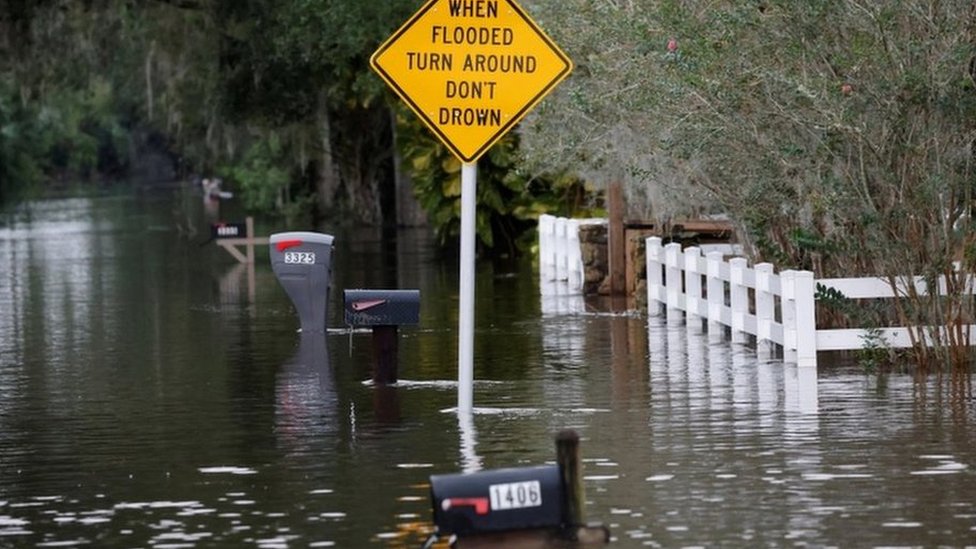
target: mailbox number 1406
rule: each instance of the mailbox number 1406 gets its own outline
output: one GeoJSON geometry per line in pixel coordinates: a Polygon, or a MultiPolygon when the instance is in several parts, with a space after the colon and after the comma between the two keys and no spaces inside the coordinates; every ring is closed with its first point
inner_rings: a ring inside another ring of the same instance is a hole
{"type": "Polygon", "coordinates": [[[539,481],[527,481],[492,485],[489,487],[492,510],[504,510],[537,507],[542,505],[542,495],[539,481]]]}

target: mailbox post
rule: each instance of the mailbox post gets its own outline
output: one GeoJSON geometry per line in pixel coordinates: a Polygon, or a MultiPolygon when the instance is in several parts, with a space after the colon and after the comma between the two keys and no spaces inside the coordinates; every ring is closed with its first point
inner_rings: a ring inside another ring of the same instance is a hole
{"type": "Polygon", "coordinates": [[[334,236],[312,232],[288,232],[275,234],[270,237],[270,251],[273,270],[280,283],[293,302],[299,317],[303,333],[325,333],[330,285],[334,236]]]}
{"type": "Polygon", "coordinates": [[[367,326],[372,328],[374,358],[372,379],[375,384],[394,384],[398,378],[398,326],[403,325],[414,325],[419,323],[420,290],[348,290],[344,290],[344,308],[346,324],[354,327],[367,326]]]}

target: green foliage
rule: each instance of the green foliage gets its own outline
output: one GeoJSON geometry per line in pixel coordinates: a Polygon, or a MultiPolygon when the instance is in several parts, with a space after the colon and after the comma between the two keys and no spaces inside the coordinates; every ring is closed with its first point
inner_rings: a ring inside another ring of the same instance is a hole
{"type": "Polygon", "coordinates": [[[383,93],[382,83],[371,74],[368,63],[372,50],[417,8],[415,2],[404,0],[376,2],[321,0],[294,0],[290,2],[270,2],[266,0],[216,0],[215,13],[227,30],[223,38],[221,64],[224,104],[231,112],[244,114],[253,118],[260,116],[273,123],[291,123],[313,114],[323,94],[331,107],[343,107],[349,104],[367,105],[383,93]]]}
{"type": "Polygon", "coordinates": [[[867,302],[851,300],[837,289],[817,283],[815,297],[819,309],[818,318],[835,326],[846,326],[864,329],[866,333],[862,337],[862,348],[856,351],[855,356],[860,366],[868,373],[881,373],[882,369],[894,365],[899,357],[897,352],[891,348],[879,326],[883,324],[885,319],[891,315],[884,300],[875,300],[867,302]]]}
{"type": "MultiPolygon", "coordinates": [[[[569,216],[589,214],[587,189],[580,180],[569,175],[533,177],[519,166],[518,134],[512,133],[498,142],[478,163],[476,230],[482,246],[514,255],[525,249],[535,237],[532,231],[540,214],[550,213],[569,216]]],[[[410,174],[416,195],[442,243],[459,236],[461,201],[461,163],[445,146],[438,142],[415,116],[402,108],[397,120],[399,145],[404,156],[404,168],[410,174]]]]}
{"type": "Polygon", "coordinates": [[[113,96],[110,85],[103,81],[91,82],[90,88],[79,92],[67,90],[48,96],[38,111],[37,145],[40,159],[45,162],[46,173],[49,178],[90,180],[100,175],[110,175],[118,170],[122,158],[127,158],[125,134],[117,114],[109,107],[113,96]]]}
{"type": "Polygon", "coordinates": [[[891,364],[893,355],[889,346],[881,330],[877,328],[868,329],[866,335],[862,336],[863,346],[857,353],[858,362],[863,369],[868,373],[874,373],[879,372],[882,368],[891,364]]]}
{"type": "Polygon", "coordinates": [[[23,192],[35,189],[44,181],[75,181],[115,175],[121,169],[127,155],[125,134],[116,115],[107,106],[112,97],[104,82],[94,82],[91,89],[80,92],[63,91],[46,96],[43,100],[26,105],[15,96],[12,87],[0,80],[0,202],[15,198],[23,192]]]}
{"type": "MultiPolygon", "coordinates": [[[[320,213],[337,211],[351,221],[378,222],[380,196],[391,186],[392,130],[386,88],[368,67],[369,56],[419,5],[415,0],[364,2],[360,0],[212,0],[134,3],[123,0],[93,0],[85,2],[33,2],[11,15],[17,47],[0,51],[3,138],[0,142],[0,199],[9,195],[13,186],[123,176],[129,158],[140,153],[139,135],[162,135],[187,169],[203,175],[221,174],[250,210],[292,216],[315,207],[320,213]]],[[[573,178],[532,177],[516,168],[519,152],[515,137],[493,150],[482,164],[477,227],[482,242],[511,253],[542,211],[571,210],[584,205],[586,190],[573,178]]],[[[418,172],[418,192],[444,240],[457,233],[458,165],[441,149],[432,170],[418,172]]],[[[436,147],[423,130],[401,140],[405,162],[410,165],[436,147]]]]}
{"type": "MultiPolygon", "coordinates": [[[[541,18],[580,68],[548,103],[548,116],[533,118],[524,145],[538,164],[568,163],[605,181],[626,181],[633,213],[665,217],[721,210],[739,226],[739,236],[757,258],[773,260],[782,268],[807,268],[822,276],[954,275],[950,266],[976,239],[976,229],[970,221],[976,172],[973,143],[976,126],[976,43],[973,38],[976,14],[968,0],[877,3],[792,0],[717,3],[706,0],[645,0],[595,3],[584,0],[534,0],[541,18]]],[[[944,298],[908,294],[887,316],[896,315],[901,325],[958,325],[972,323],[972,299],[960,283],[944,298]]],[[[955,329],[936,347],[967,347],[955,329]]],[[[919,363],[939,363],[932,356],[919,349],[919,363]]]]}
{"type": "Polygon", "coordinates": [[[24,119],[23,114],[11,106],[10,102],[0,94],[0,206],[15,198],[25,189],[36,183],[41,176],[37,164],[32,160],[31,151],[24,146],[31,142],[31,136],[33,129],[24,119]]]}
{"type": "Polygon", "coordinates": [[[112,22],[79,4],[57,5],[53,2],[36,2],[10,13],[6,29],[13,38],[0,44],[0,186],[0,200],[10,198],[13,190],[36,189],[42,185],[55,186],[87,180],[102,180],[117,177],[124,171],[128,156],[127,101],[123,99],[108,73],[111,64],[97,55],[97,50],[107,43],[112,22]]]}
{"type": "Polygon", "coordinates": [[[240,160],[221,169],[222,174],[240,185],[241,197],[247,209],[258,211],[271,211],[284,202],[284,197],[290,182],[290,174],[282,168],[283,162],[283,150],[280,138],[272,133],[268,138],[256,140],[247,150],[240,160]]]}

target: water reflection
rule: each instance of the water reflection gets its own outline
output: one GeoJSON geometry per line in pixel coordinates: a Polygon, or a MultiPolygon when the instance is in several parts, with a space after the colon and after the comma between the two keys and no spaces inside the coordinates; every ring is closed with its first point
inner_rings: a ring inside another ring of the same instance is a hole
{"type": "Polygon", "coordinates": [[[468,473],[480,471],[483,467],[481,458],[477,452],[477,434],[474,423],[474,414],[468,411],[458,411],[458,426],[460,437],[459,443],[461,467],[462,472],[468,473]]]}
{"type": "Polygon", "coordinates": [[[103,271],[100,258],[115,254],[111,240],[102,236],[115,230],[111,216],[96,216],[94,203],[89,198],[32,203],[13,215],[5,226],[0,227],[0,255],[5,263],[0,294],[0,308],[7,312],[0,316],[0,352],[3,356],[29,347],[45,354],[40,360],[62,362],[91,345],[97,329],[113,330],[113,316],[100,309],[100,297],[104,288],[111,285],[114,273],[103,271]]]}
{"type": "Polygon", "coordinates": [[[586,306],[584,298],[582,294],[575,290],[570,289],[566,282],[554,281],[542,281],[540,287],[541,305],[541,309],[543,316],[553,316],[579,314],[586,312],[586,306]]]}
{"type": "Polygon", "coordinates": [[[800,368],[766,356],[748,345],[729,341],[690,327],[652,317],[648,323],[649,366],[653,376],[665,381],[670,392],[677,388],[684,392],[696,393],[706,388],[711,407],[717,408],[729,405],[746,410],[754,409],[766,413],[784,411],[814,414],[818,412],[818,381],[816,368],[800,368]]]}
{"type": "Polygon", "coordinates": [[[277,375],[275,406],[275,430],[279,443],[290,457],[315,457],[319,452],[318,446],[339,431],[340,414],[334,374],[331,368],[325,334],[303,333],[297,350],[293,357],[283,365],[277,375]]]}
{"type": "Polygon", "coordinates": [[[786,409],[798,411],[803,413],[812,414],[817,412],[819,407],[818,374],[816,368],[800,367],[794,364],[785,364],[784,392],[786,399],[786,409]]]}
{"type": "MultiPolygon", "coordinates": [[[[763,538],[758,529],[712,529],[703,537],[701,517],[717,509],[735,507],[750,482],[769,487],[785,486],[791,477],[790,469],[807,470],[817,467],[818,453],[808,446],[818,433],[818,410],[800,407],[798,392],[817,394],[816,380],[805,388],[790,379],[796,369],[775,360],[761,360],[750,346],[725,340],[667,319],[650,318],[647,327],[653,413],[650,419],[655,465],[644,473],[661,503],[643,507],[656,520],[627,532],[627,537],[660,546],[695,545],[707,540],[711,544],[729,543],[751,545],[763,538]],[[785,393],[788,385],[794,390],[792,399],[785,393]],[[780,443],[766,444],[767,437],[780,443]],[[792,464],[786,456],[798,456],[792,464]]],[[[779,539],[802,539],[819,526],[801,513],[788,513],[784,516],[786,536],[779,539]]],[[[800,509],[820,503],[805,488],[793,486],[783,494],[783,509],[800,509]]],[[[747,490],[765,490],[754,486],[747,490]]]]}
{"type": "Polygon", "coordinates": [[[373,408],[377,426],[382,428],[400,425],[402,423],[401,402],[399,388],[395,385],[372,384],[373,398],[373,408]]]}
{"type": "Polygon", "coordinates": [[[240,305],[241,303],[250,304],[254,303],[256,296],[256,272],[254,263],[242,263],[238,262],[228,267],[226,271],[219,275],[218,284],[221,305],[240,305]]]}

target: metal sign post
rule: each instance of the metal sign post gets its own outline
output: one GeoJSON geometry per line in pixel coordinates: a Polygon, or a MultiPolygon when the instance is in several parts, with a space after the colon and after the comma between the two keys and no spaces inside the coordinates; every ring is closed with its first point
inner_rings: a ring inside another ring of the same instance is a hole
{"type": "Polygon", "coordinates": [[[371,66],[462,163],[460,299],[459,322],[459,411],[470,411],[472,407],[476,209],[476,161],[508,132],[572,70],[572,62],[536,24],[514,0],[429,0],[371,56],[371,66]]]}
{"type": "Polygon", "coordinates": [[[460,264],[459,334],[459,368],[458,407],[459,413],[471,413],[473,405],[473,371],[475,308],[475,259],[477,163],[465,163],[462,167],[461,251],[460,264]]]}

